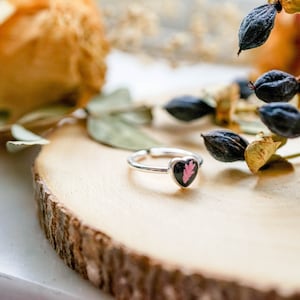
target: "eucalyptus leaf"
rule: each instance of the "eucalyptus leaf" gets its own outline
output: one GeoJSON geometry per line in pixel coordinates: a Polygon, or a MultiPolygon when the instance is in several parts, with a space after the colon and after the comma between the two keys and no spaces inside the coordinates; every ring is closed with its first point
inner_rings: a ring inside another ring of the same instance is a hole
{"type": "Polygon", "coordinates": [[[25,125],[26,124],[33,123],[37,123],[42,121],[47,120],[58,118],[63,116],[70,112],[70,106],[62,105],[54,105],[50,106],[47,106],[34,111],[27,114],[20,118],[17,122],[19,124],[25,125]]]}
{"type": "Polygon", "coordinates": [[[49,141],[45,139],[38,135],[37,135],[21,126],[22,125],[14,124],[11,128],[11,132],[12,136],[18,141],[9,141],[6,143],[6,147],[9,152],[14,153],[18,152],[27,148],[37,145],[44,145],[49,143],[49,141]]]}
{"type": "Polygon", "coordinates": [[[12,125],[11,130],[12,135],[16,140],[20,141],[24,141],[28,142],[44,140],[41,136],[37,135],[30,131],[26,129],[22,126],[17,124],[13,124],[15,125],[12,125]]]}
{"type": "Polygon", "coordinates": [[[120,117],[125,121],[132,124],[137,125],[146,125],[151,123],[153,119],[152,108],[147,106],[140,106],[134,110],[122,113],[119,114],[120,117]]]}
{"type": "Polygon", "coordinates": [[[145,133],[133,125],[125,121],[119,116],[113,116],[107,115],[100,119],[100,118],[89,117],[87,123],[87,128],[89,133],[91,137],[97,141],[110,146],[123,149],[130,150],[135,150],[148,148],[160,145],[159,143],[150,137],[145,133]]]}
{"type": "MultiPolygon", "coordinates": [[[[53,105],[51,106],[47,106],[31,112],[25,115],[18,120],[17,119],[17,124],[22,125],[26,125],[26,127],[32,130],[35,129],[45,128],[49,128],[50,126],[54,125],[65,117],[70,111],[70,106],[62,105],[53,105]]],[[[6,115],[10,116],[8,113],[0,111],[0,134],[7,134],[11,131],[13,124],[7,124],[3,121],[6,121],[6,115]]]]}
{"type": "Polygon", "coordinates": [[[26,149],[33,146],[40,145],[45,145],[49,143],[49,141],[44,139],[39,139],[41,140],[31,141],[8,141],[6,144],[7,151],[11,153],[16,153],[26,149]]]}
{"type": "Polygon", "coordinates": [[[120,88],[109,94],[102,94],[94,98],[88,103],[86,108],[90,113],[98,115],[102,115],[103,114],[108,113],[113,110],[118,110],[124,108],[128,108],[128,106],[130,106],[132,102],[132,98],[128,89],[124,88],[120,88]]]}

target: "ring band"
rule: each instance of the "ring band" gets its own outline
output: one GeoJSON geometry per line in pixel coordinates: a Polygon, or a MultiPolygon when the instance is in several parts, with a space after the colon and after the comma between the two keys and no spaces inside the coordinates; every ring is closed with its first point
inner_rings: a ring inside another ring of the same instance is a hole
{"type": "Polygon", "coordinates": [[[169,173],[176,183],[182,188],[187,188],[195,179],[198,173],[198,171],[203,162],[203,160],[201,156],[195,153],[181,149],[175,148],[156,147],[135,152],[128,157],[127,161],[130,167],[143,172],[158,173],[166,174],[169,173]],[[160,157],[173,157],[169,162],[168,167],[160,167],[149,165],[143,164],[139,162],[149,157],[155,158],[160,157]]]}

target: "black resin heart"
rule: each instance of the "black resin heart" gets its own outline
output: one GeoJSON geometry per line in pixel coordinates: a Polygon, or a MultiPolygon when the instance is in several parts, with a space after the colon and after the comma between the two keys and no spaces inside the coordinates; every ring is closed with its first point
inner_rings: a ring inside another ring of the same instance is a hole
{"type": "Polygon", "coordinates": [[[176,159],[173,161],[172,168],[173,176],[175,180],[179,185],[183,187],[187,187],[193,182],[197,175],[198,171],[198,163],[195,159],[191,158],[184,158],[182,159],[176,159]]]}

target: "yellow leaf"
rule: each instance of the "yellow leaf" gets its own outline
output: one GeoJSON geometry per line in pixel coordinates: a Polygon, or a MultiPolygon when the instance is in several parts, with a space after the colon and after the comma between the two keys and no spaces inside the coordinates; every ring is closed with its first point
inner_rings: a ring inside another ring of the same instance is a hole
{"type": "Polygon", "coordinates": [[[280,144],[278,148],[280,148],[286,144],[288,140],[286,137],[284,137],[274,134],[272,134],[271,137],[274,142],[280,142],[280,144]]]}
{"type": "Polygon", "coordinates": [[[216,120],[217,124],[231,124],[233,121],[234,113],[236,109],[237,104],[239,97],[239,88],[237,84],[232,84],[228,86],[226,86],[217,91],[214,96],[216,103],[216,120]]]}
{"type": "Polygon", "coordinates": [[[263,136],[249,144],[245,151],[245,159],[248,166],[251,171],[251,172],[255,173],[259,171],[271,158],[275,153],[277,149],[281,146],[281,142],[279,141],[274,141],[272,137],[273,136],[263,136]]]}

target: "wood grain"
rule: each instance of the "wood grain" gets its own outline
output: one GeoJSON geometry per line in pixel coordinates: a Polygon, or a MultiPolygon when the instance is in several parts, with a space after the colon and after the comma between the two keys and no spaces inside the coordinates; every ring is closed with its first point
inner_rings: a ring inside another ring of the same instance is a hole
{"type": "MultiPolygon", "coordinates": [[[[300,229],[299,160],[294,160],[294,165],[283,165],[252,175],[244,162],[226,164],[215,161],[207,153],[200,138],[200,132],[206,130],[205,120],[188,125],[179,124],[164,115],[157,119],[151,133],[167,144],[195,151],[203,155],[204,161],[199,177],[188,190],[179,190],[168,175],[141,173],[129,169],[125,161],[130,152],[108,148],[89,139],[84,128],[79,125],[66,125],[55,131],[49,136],[51,143],[43,148],[36,160],[34,167],[36,196],[41,224],[52,245],[67,264],[99,287],[120,299],[300,299],[300,229]]],[[[292,139],[282,151],[288,154],[299,148],[299,141],[292,139]]],[[[167,162],[158,160],[162,164],[167,162]]]]}

